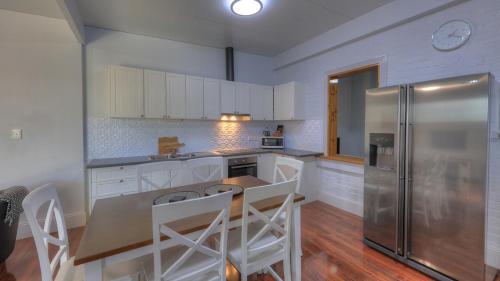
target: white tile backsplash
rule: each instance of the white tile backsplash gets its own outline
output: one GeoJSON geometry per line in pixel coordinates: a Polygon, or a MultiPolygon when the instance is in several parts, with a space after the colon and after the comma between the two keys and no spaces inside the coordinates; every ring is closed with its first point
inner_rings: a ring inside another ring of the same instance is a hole
{"type": "Polygon", "coordinates": [[[133,119],[119,119],[100,117],[88,117],[87,122],[87,143],[88,159],[145,155],[156,154],[158,138],[164,136],[177,136],[180,142],[186,145],[180,149],[181,152],[200,151],[205,151],[218,148],[256,147],[260,146],[260,136],[267,125],[272,129],[276,126],[271,122],[233,122],[177,120],[133,119]]]}

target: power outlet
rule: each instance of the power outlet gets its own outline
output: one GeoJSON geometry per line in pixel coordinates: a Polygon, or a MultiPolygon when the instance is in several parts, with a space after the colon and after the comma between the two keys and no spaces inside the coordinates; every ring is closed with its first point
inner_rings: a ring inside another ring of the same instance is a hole
{"type": "Polygon", "coordinates": [[[22,138],[22,129],[12,129],[10,134],[10,138],[13,140],[21,140],[22,138]]]}

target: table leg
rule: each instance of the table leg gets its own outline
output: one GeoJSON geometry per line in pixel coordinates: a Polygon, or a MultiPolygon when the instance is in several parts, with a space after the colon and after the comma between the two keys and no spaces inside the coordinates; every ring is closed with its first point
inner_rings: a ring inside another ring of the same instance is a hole
{"type": "Polygon", "coordinates": [[[102,261],[100,260],[95,260],[97,261],[90,262],[83,265],[84,267],[84,280],[87,281],[102,281],[102,261]]]}
{"type": "Polygon", "coordinates": [[[301,209],[299,203],[294,207],[293,216],[293,236],[291,245],[292,245],[291,253],[292,255],[292,280],[297,281],[301,281],[301,257],[302,253],[301,244],[301,227],[300,218],[301,220],[300,213],[301,209]]]}

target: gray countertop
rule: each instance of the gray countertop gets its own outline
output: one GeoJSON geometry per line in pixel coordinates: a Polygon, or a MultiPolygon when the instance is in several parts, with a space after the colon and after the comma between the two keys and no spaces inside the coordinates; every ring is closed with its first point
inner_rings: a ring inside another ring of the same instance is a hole
{"type": "Polygon", "coordinates": [[[132,165],[162,161],[176,161],[215,156],[221,156],[225,157],[260,154],[270,153],[274,153],[288,156],[299,157],[314,157],[323,155],[323,152],[317,152],[292,149],[272,149],[250,148],[246,148],[244,149],[225,149],[215,150],[208,152],[201,152],[193,153],[194,155],[188,157],[167,159],[167,158],[153,160],[147,156],[122,157],[114,158],[110,158],[94,159],[87,163],[87,168],[97,168],[132,165]]]}

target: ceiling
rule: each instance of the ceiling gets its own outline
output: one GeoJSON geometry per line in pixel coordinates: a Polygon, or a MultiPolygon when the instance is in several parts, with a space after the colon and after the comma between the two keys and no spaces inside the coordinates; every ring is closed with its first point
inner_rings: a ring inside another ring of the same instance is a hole
{"type": "Polygon", "coordinates": [[[8,10],[37,15],[54,18],[64,18],[56,1],[57,0],[0,0],[0,9],[8,10]]]}
{"type": "MultiPolygon", "coordinates": [[[[232,0],[105,0],[76,0],[85,25],[138,34],[215,47],[233,46],[238,50],[268,56],[273,56],[322,33],[392,1],[387,0],[261,0],[264,6],[263,10],[257,15],[246,17],[234,15],[229,8],[232,0]]],[[[5,9],[51,17],[63,18],[55,0],[1,0],[0,9],[5,9]]]]}

